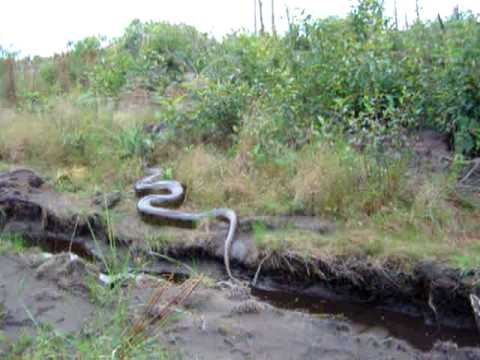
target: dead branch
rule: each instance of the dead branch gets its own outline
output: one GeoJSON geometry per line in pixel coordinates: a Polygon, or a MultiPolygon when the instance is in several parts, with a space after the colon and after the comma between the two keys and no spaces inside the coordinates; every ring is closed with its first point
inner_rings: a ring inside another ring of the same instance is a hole
{"type": "Polygon", "coordinates": [[[476,158],[476,159],[471,160],[471,162],[473,165],[472,167],[464,177],[460,180],[458,184],[460,185],[464,184],[466,180],[468,180],[473,173],[480,167],[480,158],[476,158]]]}

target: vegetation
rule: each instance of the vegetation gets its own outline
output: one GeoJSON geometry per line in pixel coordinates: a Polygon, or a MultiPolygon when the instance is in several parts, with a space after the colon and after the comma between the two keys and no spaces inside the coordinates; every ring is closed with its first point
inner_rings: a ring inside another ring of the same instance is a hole
{"type": "Polygon", "coordinates": [[[113,314],[109,314],[105,311],[101,311],[95,318],[90,327],[80,336],[76,334],[64,334],[57,332],[49,326],[38,325],[36,336],[25,334],[15,342],[4,339],[0,340],[1,347],[0,352],[2,358],[9,359],[68,359],[72,358],[85,359],[113,358],[118,359],[151,359],[152,357],[160,359],[169,359],[168,353],[159,342],[158,334],[136,334],[135,342],[128,336],[133,326],[128,315],[127,301],[123,295],[118,297],[120,299],[113,314]]]}
{"type": "MultiPolygon", "coordinates": [[[[232,33],[217,41],[187,25],[133,21],[119,38],[107,42],[103,37],[90,37],[69,45],[69,52],[47,58],[19,58],[17,54],[0,48],[0,172],[13,164],[29,165],[47,175],[58,191],[91,195],[99,190],[127,192],[143,174],[144,164],[161,164],[167,178],[175,178],[187,186],[187,206],[196,210],[222,206],[234,208],[241,215],[312,215],[336,222],[336,232],[324,235],[289,228],[272,230],[258,222],[253,229],[255,243],[265,251],[294,251],[310,256],[330,256],[358,253],[379,259],[395,257],[407,265],[425,258],[436,258],[468,270],[480,262],[480,195],[458,191],[458,178],[468,159],[480,156],[480,19],[474,14],[456,12],[449,18],[426,22],[418,20],[409,28],[400,30],[384,15],[380,0],[361,0],[346,18],[313,19],[309,16],[292,20],[285,34],[232,33]],[[418,161],[412,147],[418,130],[431,129],[446,136],[452,151],[448,153],[449,170],[437,171],[418,161]]],[[[97,322],[78,336],[64,335],[39,325],[36,337],[24,336],[14,344],[4,340],[0,352],[5,358],[168,358],[146,318],[135,321],[128,315],[128,300],[120,286],[107,290],[94,279],[87,284],[91,301],[103,309],[117,301],[111,312],[101,312],[97,322]]],[[[120,281],[128,277],[129,263],[119,258],[112,238],[116,212],[104,214],[110,242],[110,253],[104,255],[104,267],[120,281]]],[[[26,242],[18,235],[0,234],[0,254],[22,251],[26,242]]],[[[180,239],[164,229],[144,240],[155,250],[180,239]]],[[[181,289],[186,298],[198,284],[198,279],[181,289]]],[[[0,208],[0,229],[5,220],[0,208]]],[[[165,307],[165,319],[173,306],[165,307]]]]}
{"type": "MultiPolygon", "coordinates": [[[[450,18],[426,22],[418,20],[409,28],[400,30],[385,16],[378,0],[362,0],[346,18],[313,19],[309,17],[294,19],[284,35],[233,33],[218,41],[186,25],[133,21],[119,38],[107,42],[102,38],[91,37],[71,44],[68,53],[47,58],[21,59],[3,49],[0,71],[1,100],[5,105],[0,114],[0,162],[33,165],[49,175],[59,190],[94,192],[100,187],[126,189],[143,174],[143,163],[161,164],[169,177],[174,177],[187,185],[189,206],[197,209],[220,205],[231,206],[243,214],[305,214],[332,218],[341,228],[331,239],[323,238],[319,242],[289,233],[289,247],[304,249],[312,241],[316,250],[337,252],[359,248],[377,257],[403,251],[411,255],[445,257],[459,265],[466,264],[464,254],[479,254],[472,245],[479,235],[479,206],[474,197],[465,198],[455,187],[463,160],[480,154],[479,73],[480,36],[477,15],[455,12],[450,18]],[[449,172],[431,174],[427,169],[412,169],[411,143],[416,130],[433,129],[448,136],[452,150],[449,172]],[[150,131],[152,123],[161,124],[161,131],[150,131]]],[[[265,247],[277,242],[262,241],[271,237],[261,235],[259,240],[265,247]]]]}
{"type": "MultiPolygon", "coordinates": [[[[21,236],[17,234],[0,233],[0,255],[7,253],[18,253],[24,250],[26,243],[25,239],[21,236]]],[[[2,216],[0,212],[0,221],[2,216]]]]}

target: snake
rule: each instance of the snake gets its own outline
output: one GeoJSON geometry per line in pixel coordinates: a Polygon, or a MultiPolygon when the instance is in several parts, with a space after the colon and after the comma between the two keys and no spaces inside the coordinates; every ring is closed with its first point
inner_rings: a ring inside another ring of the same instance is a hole
{"type": "Polygon", "coordinates": [[[136,182],[134,188],[136,195],[140,198],[137,204],[137,209],[140,215],[147,219],[165,221],[180,226],[185,225],[193,228],[200,221],[213,218],[230,224],[224,245],[224,264],[228,277],[234,282],[239,282],[232,274],[230,266],[230,256],[232,244],[234,240],[238,224],[238,219],[235,211],[228,208],[215,208],[209,211],[195,213],[182,211],[169,208],[167,207],[178,206],[183,203],[185,196],[185,190],[183,185],[179,182],[175,180],[162,180],[163,172],[161,168],[148,168],[146,171],[147,176],[136,182]]]}

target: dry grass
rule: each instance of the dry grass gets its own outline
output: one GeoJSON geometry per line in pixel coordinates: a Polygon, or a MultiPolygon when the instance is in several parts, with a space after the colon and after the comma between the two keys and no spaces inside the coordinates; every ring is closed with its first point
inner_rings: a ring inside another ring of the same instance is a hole
{"type": "Polygon", "coordinates": [[[0,159],[6,163],[26,165],[36,168],[53,179],[68,177],[69,181],[75,184],[66,190],[91,188],[98,185],[121,187],[130,184],[142,174],[142,160],[138,153],[143,150],[143,139],[139,135],[142,124],[152,116],[150,111],[145,110],[137,113],[115,113],[102,108],[98,111],[88,108],[74,106],[67,101],[57,101],[49,113],[36,113],[5,111],[0,112],[0,125],[2,129],[0,136],[0,159]]]}
{"type": "Polygon", "coordinates": [[[25,162],[31,159],[43,158],[48,159],[53,163],[59,163],[62,158],[62,137],[57,126],[52,122],[32,114],[23,114],[20,116],[16,114],[9,114],[10,116],[0,117],[0,124],[2,131],[0,135],[0,157],[6,161],[14,163],[20,163],[25,162]]]}
{"type": "Polygon", "coordinates": [[[335,217],[339,225],[336,233],[326,236],[309,234],[296,230],[265,231],[257,229],[255,237],[258,247],[271,250],[294,250],[301,253],[338,255],[358,252],[377,257],[399,257],[411,260],[434,257],[457,263],[466,262],[463,248],[473,249],[472,256],[480,252],[471,247],[479,240],[480,226],[478,211],[459,208],[452,200],[452,183],[447,175],[415,175],[405,176],[408,170],[404,162],[392,162],[385,169],[377,163],[348,149],[336,149],[322,146],[308,148],[297,154],[292,161],[277,166],[273,161],[267,164],[257,164],[244,156],[242,166],[237,166],[239,158],[229,159],[204,147],[199,147],[183,154],[176,162],[175,175],[189,186],[191,207],[227,205],[246,213],[282,213],[294,210],[321,217],[335,217]]]}
{"type": "MultiPolygon", "coordinates": [[[[470,247],[479,239],[480,225],[478,208],[465,210],[455,198],[449,174],[433,176],[428,173],[411,174],[404,161],[379,160],[364,154],[360,154],[344,144],[307,146],[302,151],[285,150],[276,157],[259,160],[254,151],[255,141],[243,135],[236,149],[228,154],[220,149],[202,145],[185,147],[170,141],[156,142],[150,156],[151,162],[161,166],[187,187],[186,207],[195,210],[217,207],[232,207],[241,215],[301,213],[336,220],[342,230],[332,237],[309,237],[302,233],[286,232],[266,235],[260,243],[265,247],[341,253],[345,251],[359,250],[376,255],[397,253],[446,256],[470,247]]],[[[0,115],[0,162],[33,166],[51,177],[61,190],[93,190],[103,186],[105,190],[129,188],[143,174],[143,158],[145,154],[140,151],[146,135],[139,130],[143,123],[151,121],[153,116],[150,110],[135,112],[114,112],[103,109],[97,112],[59,101],[48,114],[32,114],[1,110],[0,115]]]]}
{"type": "Polygon", "coordinates": [[[344,159],[336,153],[326,148],[320,148],[315,151],[307,149],[302,152],[295,166],[296,170],[296,174],[291,183],[291,190],[294,195],[294,199],[304,209],[310,214],[332,214],[345,213],[350,206],[352,202],[362,178],[362,170],[358,163],[354,164],[348,159],[344,159]]]}
{"type": "Polygon", "coordinates": [[[204,146],[198,146],[187,151],[182,150],[176,159],[170,160],[174,168],[174,177],[187,186],[189,200],[193,207],[211,207],[219,204],[234,207],[242,212],[265,214],[283,214],[295,211],[306,214],[345,218],[350,217],[352,213],[364,213],[369,216],[390,205],[401,195],[402,185],[401,169],[398,165],[392,166],[392,170],[382,173],[378,170],[372,170],[373,165],[349,148],[338,150],[327,146],[309,147],[298,153],[292,151],[285,155],[285,159],[275,159],[265,162],[258,162],[247,156],[242,156],[242,151],[234,158],[229,158],[225,155],[204,146]]]}
{"type": "Polygon", "coordinates": [[[235,161],[230,160],[222,154],[209,150],[203,146],[199,146],[192,150],[182,153],[175,162],[175,178],[182,182],[187,187],[187,205],[190,201],[194,206],[203,208],[208,207],[230,206],[241,209],[252,208],[252,205],[261,194],[258,190],[258,184],[256,184],[250,174],[239,167],[235,161]]]}
{"type": "Polygon", "coordinates": [[[181,286],[176,296],[172,297],[163,307],[160,303],[165,294],[172,287],[172,282],[168,281],[154,290],[151,295],[139,317],[134,322],[131,326],[126,329],[121,337],[122,341],[117,350],[119,359],[129,359],[131,350],[139,347],[149,337],[148,330],[156,323],[164,323],[178,307],[184,304],[194,291],[203,281],[202,276],[188,281],[181,286]]]}

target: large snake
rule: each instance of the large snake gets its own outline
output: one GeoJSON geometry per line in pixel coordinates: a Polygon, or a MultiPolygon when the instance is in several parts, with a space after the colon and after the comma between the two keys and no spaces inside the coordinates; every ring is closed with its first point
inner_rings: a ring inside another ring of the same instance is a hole
{"type": "Polygon", "coordinates": [[[236,232],[238,222],[236,213],[233,210],[225,208],[216,208],[209,211],[197,213],[192,213],[169,209],[165,206],[178,206],[183,202],[185,193],[183,187],[178,181],[170,180],[161,180],[163,173],[161,169],[157,168],[152,168],[147,170],[148,176],[135,183],[134,189],[138,197],[141,197],[137,205],[138,212],[143,216],[153,220],[170,222],[182,226],[184,225],[193,226],[200,221],[209,218],[215,218],[229,223],[229,228],[224,247],[224,262],[227,273],[231,280],[237,282],[230,269],[230,255],[232,243],[236,232]]]}

